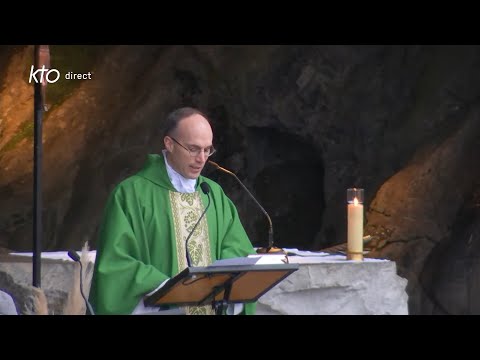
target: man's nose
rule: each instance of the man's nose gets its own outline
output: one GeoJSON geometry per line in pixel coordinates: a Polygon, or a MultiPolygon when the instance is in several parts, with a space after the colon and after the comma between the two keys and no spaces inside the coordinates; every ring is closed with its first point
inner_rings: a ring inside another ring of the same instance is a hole
{"type": "Polygon", "coordinates": [[[206,161],[208,157],[204,151],[201,151],[196,157],[196,159],[202,162],[206,162],[206,161]]]}

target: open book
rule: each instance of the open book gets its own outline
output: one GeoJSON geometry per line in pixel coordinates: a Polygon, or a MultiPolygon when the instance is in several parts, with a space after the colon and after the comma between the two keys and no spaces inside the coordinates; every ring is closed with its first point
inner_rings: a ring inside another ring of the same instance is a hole
{"type": "Polygon", "coordinates": [[[281,255],[250,255],[247,257],[240,257],[225,259],[217,260],[209,266],[215,267],[216,266],[244,265],[256,265],[279,264],[285,264],[289,262],[284,253],[281,255]]]}

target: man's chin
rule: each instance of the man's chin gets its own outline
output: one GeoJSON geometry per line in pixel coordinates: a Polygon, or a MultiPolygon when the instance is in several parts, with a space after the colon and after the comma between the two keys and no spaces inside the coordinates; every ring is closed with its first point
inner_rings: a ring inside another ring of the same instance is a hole
{"type": "Polygon", "coordinates": [[[197,170],[199,171],[190,170],[187,174],[187,178],[192,179],[196,179],[200,176],[202,169],[197,170]]]}
{"type": "Polygon", "coordinates": [[[189,173],[185,175],[187,175],[186,178],[192,180],[196,179],[200,176],[200,172],[198,173],[189,173]]]}

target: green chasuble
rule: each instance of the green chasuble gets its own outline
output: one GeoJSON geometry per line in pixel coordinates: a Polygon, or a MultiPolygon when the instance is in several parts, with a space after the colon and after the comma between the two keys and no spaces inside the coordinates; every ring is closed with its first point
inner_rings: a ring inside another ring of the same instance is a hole
{"type": "MultiPolygon", "coordinates": [[[[99,233],[96,259],[90,294],[90,300],[97,314],[131,314],[135,307],[144,296],[158,287],[163,281],[174,276],[187,267],[185,247],[185,240],[208,203],[208,196],[201,191],[199,184],[205,181],[210,185],[211,204],[205,216],[197,227],[188,244],[193,266],[206,266],[218,259],[246,256],[255,252],[241,223],[236,208],[217,183],[201,175],[197,180],[195,193],[180,193],[175,190],[168,177],[163,155],[148,155],[145,166],[142,170],[117,185],[108,199],[99,233]]],[[[244,314],[254,314],[255,304],[245,304],[244,314]]],[[[189,313],[201,313],[202,307],[193,307],[189,313]]]]}

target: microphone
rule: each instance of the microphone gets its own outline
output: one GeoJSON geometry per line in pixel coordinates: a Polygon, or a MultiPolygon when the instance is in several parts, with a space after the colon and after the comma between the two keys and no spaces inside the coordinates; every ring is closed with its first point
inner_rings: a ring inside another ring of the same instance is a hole
{"type": "Polygon", "coordinates": [[[195,224],[193,228],[187,237],[185,241],[186,256],[187,260],[188,267],[191,267],[191,259],[188,248],[188,242],[193,234],[196,228],[207,211],[210,205],[211,199],[209,195],[210,190],[210,186],[205,182],[201,182],[200,186],[204,194],[208,195],[208,203],[205,209],[195,224]]]}
{"type": "Polygon", "coordinates": [[[80,265],[80,291],[83,298],[85,302],[90,315],[95,315],[91,305],[84,294],[83,289],[83,280],[82,282],[83,274],[83,270],[82,263],[79,256],[77,252],[73,250],[69,250],[68,252],[68,256],[74,261],[79,263],[80,265]]]}
{"type": "Polygon", "coordinates": [[[240,180],[236,175],[236,174],[220,166],[216,163],[211,160],[207,161],[217,169],[230,175],[234,177],[247,193],[254,201],[265,215],[267,218],[269,224],[268,237],[268,248],[261,248],[257,249],[257,253],[263,253],[267,254],[276,253],[286,253],[280,248],[274,247],[273,234],[273,226],[272,221],[270,217],[266,211],[260,204],[247,188],[240,180]]]}

